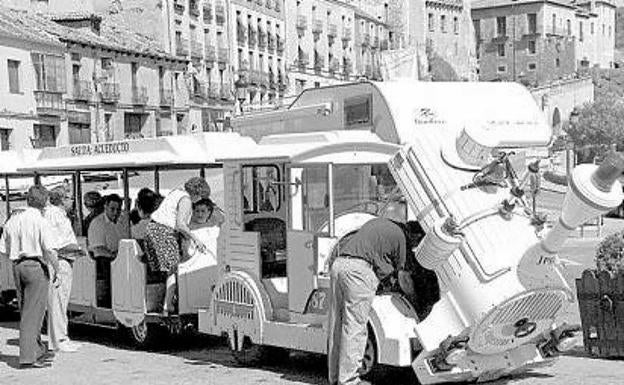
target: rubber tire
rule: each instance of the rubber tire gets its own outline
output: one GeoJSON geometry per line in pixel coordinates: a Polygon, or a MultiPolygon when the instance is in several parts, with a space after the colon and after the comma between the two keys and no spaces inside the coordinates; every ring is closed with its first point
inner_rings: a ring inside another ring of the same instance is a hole
{"type": "Polygon", "coordinates": [[[360,370],[360,375],[363,379],[367,380],[371,380],[375,375],[379,366],[377,359],[377,346],[375,341],[375,337],[371,327],[369,325],[367,336],[367,341],[360,370]]]}
{"type": "Polygon", "coordinates": [[[160,326],[144,322],[134,327],[129,327],[121,326],[125,338],[129,344],[138,349],[143,350],[153,349],[163,343],[163,336],[167,336],[166,335],[160,326]]]}
{"type": "Polygon", "coordinates": [[[239,351],[232,350],[232,354],[237,363],[243,366],[256,366],[265,364],[269,364],[280,361],[287,353],[286,349],[270,346],[266,346],[255,344],[248,337],[244,337],[243,348],[239,351]]]}

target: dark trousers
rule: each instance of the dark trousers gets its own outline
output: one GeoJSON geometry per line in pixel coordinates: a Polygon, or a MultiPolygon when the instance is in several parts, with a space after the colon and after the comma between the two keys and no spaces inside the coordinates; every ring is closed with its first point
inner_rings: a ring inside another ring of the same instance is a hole
{"type": "Polygon", "coordinates": [[[28,259],[18,263],[14,264],[14,270],[15,284],[17,291],[18,302],[20,307],[20,330],[19,341],[20,351],[19,364],[25,364],[34,363],[40,356],[46,352],[45,346],[41,340],[41,330],[48,302],[49,278],[48,272],[46,267],[41,261],[28,259]]]}

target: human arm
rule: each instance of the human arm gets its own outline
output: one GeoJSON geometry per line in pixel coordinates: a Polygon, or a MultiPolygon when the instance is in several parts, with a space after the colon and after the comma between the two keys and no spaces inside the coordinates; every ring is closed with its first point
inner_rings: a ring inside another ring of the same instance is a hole
{"type": "Polygon", "coordinates": [[[399,270],[397,276],[399,285],[401,290],[411,303],[415,303],[416,296],[414,284],[411,273],[406,270],[399,270]]]}
{"type": "Polygon", "coordinates": [[[56,250],[58,246],[58,242],[56,240],[51,227],[50,222],[44,219],[41,223],[40,228],[40,245],[42,253],[42,256],[47,263],[52,266],[54,273],[51,278],[54,283],[58,283],[57,278],[58,278],[59,266],[58,254],[56,250]]]}
{"type": "Polygon", "coordinates": [[[182,197],[178,203],[177,209],[176,222],[176,230],[180,232],[184,236],[194,242],[200,252],[204,253],[206,249],[205,245],[199,239],[191,230],[189,226],[191,215],[192,217],[192,203],[189,197],[182,197]]]}
{"type": "Polygon", "coordinates": [[[89,251],[97,258],[101,257],[108,258],[115,258],[115,252],[109,249],[106,245],[106,241],[105,230],[102,224],[102,217],[96,217],[89,226],[88,231],[88,239],[89,251]]]}

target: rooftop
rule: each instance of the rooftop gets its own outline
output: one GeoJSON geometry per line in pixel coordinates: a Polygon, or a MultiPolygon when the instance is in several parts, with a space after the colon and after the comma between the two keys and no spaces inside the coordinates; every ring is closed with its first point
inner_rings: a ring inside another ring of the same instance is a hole
{"type": "Polygon", "coordinates": [[[18,10],[0,7],[0,34],[4,34],[15,38],[52,44],[69,43],[82,44],[111,50],[124,53],[129,53],[177,61],[181,59],[167,53],[158,42],[145,35],[135,32],[117,15],[108,15],[104,17],[95,14],[76,12],[44,15],[22,10],[18,10]],[[93,29],[72,27],[55,22],[91,21],[99,24],[99,35],[93,29]]]}
{"type": "Polygon", "coordinates": [[[565,7],[570,8],[576,8],[572,1],[566,0],[504,0],[476,0],[471,3],[471,9],[483,9],[501,7],[505,7],[514,5],[525,4],[531,4],[548,3],[565,7]]]}

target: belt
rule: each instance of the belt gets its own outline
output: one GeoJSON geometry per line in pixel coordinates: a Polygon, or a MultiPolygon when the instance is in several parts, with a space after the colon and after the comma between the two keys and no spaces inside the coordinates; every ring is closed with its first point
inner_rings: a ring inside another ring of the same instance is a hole
{"type": "Polygon", "coordinates": [[[372,263],[363,257],[361,256],[346,254],[341,254],[340,253],[339,258],[351,259],[360,260],[365,262],[370,266],[372,267],[372,263]]]}
{"type": "Polygon", "coordinates": [[[40,257],[21,257],[16,260],[15,260],[12,262],[16,265],[26,261],[36,261],[40,263],[43,263],[40,257]]]}

